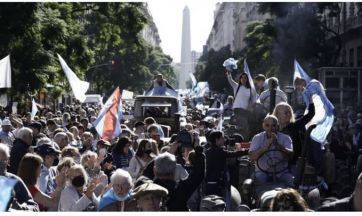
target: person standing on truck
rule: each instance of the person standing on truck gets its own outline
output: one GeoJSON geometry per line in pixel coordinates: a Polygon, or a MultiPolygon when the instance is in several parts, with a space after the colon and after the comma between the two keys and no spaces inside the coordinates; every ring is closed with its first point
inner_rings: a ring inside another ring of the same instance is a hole
{"type": "Polygon", "coordinates": [[[175,91],[171,85],[166,81],[168,80],[163,79],[163,75],[159,73],[160,74],[157,74],[150,87],[146,92],[147,95],[166,95],[167,88],[170,89],[175,92],[175,91]]]}

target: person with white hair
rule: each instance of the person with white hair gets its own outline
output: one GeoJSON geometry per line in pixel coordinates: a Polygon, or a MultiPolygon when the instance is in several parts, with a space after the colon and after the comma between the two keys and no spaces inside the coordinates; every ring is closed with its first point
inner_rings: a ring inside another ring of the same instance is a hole
{"type": "MultiPolygon", "coordinates": [[[[10,154],[10,150],[8,146],[6,144],[0,143],[0,176],[1,178],[6,177],[6,178],[15,179],[17,182],[13,188],[14,193],[13,193],[15,200],[14,198],[11,204],[10,202],[8,208],[17,209],[15,210],[32,211],[39,211],[39,208],[37,204],[33,199],[30,192],[29,191],[24,183],[21,178],[14,174],[7,172],[7,166],[9,162],[10,154]]],[[[3,198],[5,197],[0,197],[3,198]]]]}
{"type": "Polygon", "coordinates": [[[134,210],[132,208],[135,204],[132,195],[132,190],[133,184],[131,175],[126,171],[121,169],[117,169],[111,176],[111,182],[112,186],[102,197],[99,203],[98,207],[98,211],[125,211],[134,210]]]}
{"type": "Polygon", "coordinates": [[[18,132],[18,136],[15,140],[10,155],[10,161],[9,172],[15,174],[17,173],[18,167],[20,162],[22,158],[26,153],[30,152],[30,147],[32,143],[33,137],[33,133],[31,129],[27,127],[22,127],[18,132]]]}
{"type": "Polygon", "coordinates": [[[12,129],[12,125],[10,120],[8,119],[4,119],[3,121],[2,119],[1,126],[2,130],[0,132],[0,141],[8,145],[10,149],[12,148],[15,138],[14,134],[11,129],[12,129]]]}
{"type": "Polygon", "coordinates": [[[266,111],[270,113],[272,113],[274,109],[275,106],[281,102],[287,102],[287,97],[285,93],[281,90],[279,88],[279,82],[277,78],[276,77],[272,77],[267,80],[269,80],[268,82],[269,88],[261,93],[258,100],[263,106],[266,111]]]}
{"type": "Polygon", "coordinates": [[[284,182],[287,186],[292,187],[294,186],[293,180],[294,178],[292,174],[288,170],[288,161],[293,155],[293,147],[291,138],[288,135],[278,132],[279,124],[277,117],[273,115],[267,115],[263,122],[263,127],[264,131],[260,133],[255,135],[252,139],[249,151],[249,156],[251,160],[256,162],[256,169],[255,174],[256,182],[263,184],[270,182],[274,182],[274,177],[277,183],[284,182]]]}
{"type": "Polygon", "coordinates": [[[176,156],[167,152],[163,153],[157,156],[154,163],[154,170],[155,178],[154,183],[155,183],[167,189],[169,193],[168,198],[166,205],[168,211],[188,211],[187,202],[190,198],[195,190],[199,187],[203,180],[205,175],[205,155],[201,146],[197,146],[195,149],[195,156],[194,165],[190,172],[189,176],[185,179],[176,184],[175,178],[176,166],[176,156]]]}
{"type": "Polygon", "coordinates": [[[61,132],[57,133],[54,137],[54,142],[57,143],[60,149],[61,150],[65,148],[65,147],[69,145],[69,140],[67,134],[64,132],[61,132]]]}

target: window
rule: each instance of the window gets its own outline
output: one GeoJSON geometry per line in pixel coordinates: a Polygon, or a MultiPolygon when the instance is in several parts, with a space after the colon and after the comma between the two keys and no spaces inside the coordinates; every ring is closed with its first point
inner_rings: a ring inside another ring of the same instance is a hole
{"type": "Polygon", "coordinates": [[[358,67],[362,67],[362,46],[358,46],[360,47],[357,47],[357,65],[358,67]]]}
{"type": "Polygon", "coordinates": [[[352,67],[354,66],[354,48],[351,48],[349,51],[349,66],[352,67]]]}
{"type": "Polygon", "coordinates": [[[329,88],[340,88],[339,81],[340,83],[340,78],[336,77],[328,77],[330,78],[326,78],[326,86],[327,90],[329,88]]]}
{"type": "Polygon", "coordinates": [[[346,66],[347,64],[347,53],[346,49],[343,49],[342,52],[342,58],[341,56],[342,59],[341,60],[342,66],[346,66]]]}
{"type": "Polygon", "coordinates": [[[358,86],[358,79],[355,77],[345,77],[343,80],[344,84],[343,82],[343,88],[351,88],[356,89],[358,86]]]}

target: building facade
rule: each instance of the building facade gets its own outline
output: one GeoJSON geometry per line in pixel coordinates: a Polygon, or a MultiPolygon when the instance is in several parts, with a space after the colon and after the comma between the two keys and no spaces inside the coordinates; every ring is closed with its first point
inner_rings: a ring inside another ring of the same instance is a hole
{"type": "Polygon", "coordinates": [[[148,7],[147,3],[144,3],[144,8],[143,6],[142,10],[145,15],[147,19],[147,24],[146,24],[141,32],[142,37],[150,44],[153,46],[158,47],[160,46],[161,41],[157,27],[154,22],[153,19],[153,18],[148,8],[148,7]]]}
{"type": "Polygon", "coordinates": [[[265,15],[257,13],[258,3],[254,2],[228,2],[224,3],[218,3],[214,12],[214,23],[206,43],[205,52],[211,49],[218,50],[225,46],[230,45],[231,51],[241,50],[245,47],[244,38],[245,38],[246,30],[247,25],[252,22],[258,20],[264,20],[271,17],[267,14],[265,15]]]}

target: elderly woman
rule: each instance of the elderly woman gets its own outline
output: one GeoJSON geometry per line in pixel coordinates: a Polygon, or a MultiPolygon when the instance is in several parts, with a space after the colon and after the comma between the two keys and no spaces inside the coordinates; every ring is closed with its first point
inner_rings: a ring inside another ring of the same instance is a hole
{"type": "Polygon", "coordinates": [[[100,184],[101,182],[104,186],[108,184],[108,178],[101,169],[99,158],[96,152],[86,151],[82,156],[81,161],[81,165],[84,167],[89,178],[92,179],[96,177],[99,177],[101,181],[100,184]]]}
{"type": "Polygon", "coordinates": [[[59,146],[60,150],[61,150],[67,146],[68,146],[69,142],[69,139],[66,133],[64,132],[61,132],[57,133],[54,137],[54,142],[59,146]]]}
{"type": "Polygon", "coordinates": [[[301,156],[302,150],[302,146],[303,140],[301,139],[301,135],[303,136],[305,132],[305,127],[308,122],[313,118],[315,114],[315,110],[314,103],[310,103],[308,109],[308,113],[297,119],[294,118],[294,113],[292,107],[288,103],[282,102],[275,106],[273,113],[277,118],[279,122],[279,131],[290,136],[292,140],[293,146],[293,155],[290,161],[291,166],[295,166],[297,159],[301,156]]]}
{"type": "Polygon", "coordinates": [[[92,203],[93,199],[93,193],[96,186],[96,182],[94,181],[90,182],[87,186],[88,178],[86,172],[81,165],[73,165],[68,171],[68,185],[62,190],[58,207],[58,211],[83,211],[87,209],[92,203]]]}
{"type": "Polygon", "coordinates": [[[107,191],[102,197],[99,203],[98,207],[98,211],[125,211],[132,210],[132,197],[132,190],[131,190],[133,186],[132,182],[132,178],[127,171],[121,169],[117,169],[111,176],[111,180],[112,188],[107,191]]]}
{"type": "Polygon", "coordinates": [[[73,134],[74,140],[71,144],[73,146],[77,147],[81,147],[81,139],[79,135],[79,131],[77,127],[76,126],[72,126],[69,130],[69,132],[71,132],[73,134]]]}

